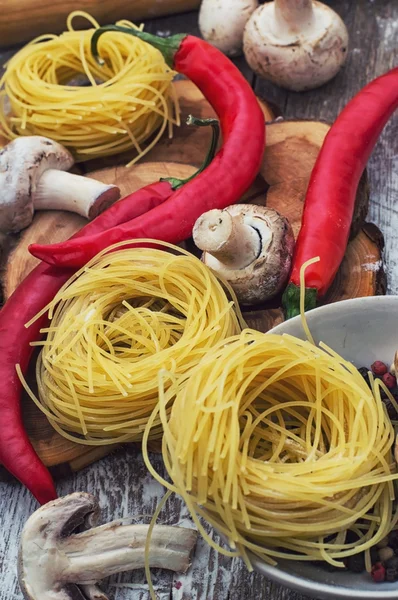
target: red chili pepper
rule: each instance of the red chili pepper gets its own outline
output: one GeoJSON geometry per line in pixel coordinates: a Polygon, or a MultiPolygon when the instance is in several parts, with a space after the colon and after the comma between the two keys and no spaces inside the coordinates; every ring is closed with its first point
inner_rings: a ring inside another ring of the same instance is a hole
{"type": "Polygon", "coordinates": [[[386,570],[382,563],[380,562],[376,562],[372,567],[371,572],[371,576],[374,582],[379,583],[384,582],[385,580],[386,574],[386,570]]]}
{"type": "Polygon", "coordinates": [[[109,30],[130,33],[152,44],[162,52],[169,65],[192,80],[199,88],[213,107],[220,120],[223,137],[223,147],[205,171],[178,191],[164,203],[138,218],[122,225],[118,229],[97,240],[90,248],[83,247],[79,240],[47,246],[35,244],[29,248],[32,254],[51,264],[64,265],[76,267],[82,265],[99,251],[113,242],[142,237],[177,243],[189,237],[195,222],[204,212],[216,208],[223,208],[238,201],[254,180],[259,170],[264,149],[265,137],[264,117],[251,87],[231,61],[210,44],[191,35],[179,35],[168,38],[159,38],[148,33],[117,26],[109,26],[99,29],[93,34],[92,45],[94,55],[99,36],[109,30]]]}
{"type": "Polygon", "coordinates": [[[41,318],[27,329],[23,325],[42,309],[52,298],[71,273],[66,271],[61,275],[57,269],[41,264],[33,270],[12,295],[0,312],[0,415],[0,463],[27,487],[41,504],[45,503],[57,497],[53,481],[50,474],[37,455],[30,442],[23,425],[20,406],[21,384],[14,365],[20,364],[22,371],[26,372],[32,352],[30,342],[39,338],[41,327],[45,326],[46,317],[41,318]]]}
{"type": "Polygon", "coordinates": [[[326,137],[312,172],[306,196],[301,228],[296,244],[290,281],[283,298],[283,304],[288,318],[299,314],[300,278],[300,269],[307,260],[320,256],[320,261],[309,266],[305,271],[306,299],[306,310],[314,308],[318,298],[324,296],[331,284],[343,259],[348,241],[359,181],[370,155],[383,128],[392,114],[398,106],[398,67],[373,81],[360,91],[345,107],[331,128],[326,137]]]}
{"type": "MultiPolygon", "coordinates": [[[[168,180],[161,180],[150,184],[126,196],[114,204],[98,216],[87,225],[87,237],[82,238],[81,242],[86,242],[91,236],[107,230],[120,224],[135,218],[149,211],[165,201],[173,194],[174,189],[168,180]],[[102,225],[98,229],[98,223],[102,225]]],[[[69,243],[68,239],[65,243],[69,243]]]]}
{"type": "MultiPolygon", "coordinates": [[[[29,274],[13,293],[0,312],[0,453],[0,463],[27,487],[42,505],[56,497],[56,491],[50,474],[37,455],[25,431],[21,415],[20,398],[22,388],[15,366],[19,364],[23,373],[26,373],[33,350],[29,343],[40,338],[40,329],[48,324],[46,314],[27,328],[24,326],[51,301],[60,288],[73,273],[69,270],[61,270],[42,263],[29,274]]],[[[131,195],[129,204],[122,200],[118,203],[125,206],[124,212],[119,210],[116,216],[114,209],[104,220],[101,215],[76,234],[81,236],[95,234],[110,222],[108,217],[121,217],[125,215],[132,198],[140,202],[134,202],[133,207],[140,208],[158,199],[164,201],[173,191],[169,182],[159,182],[131,195]]]]}
{"type": "MultiPolygon", "coordinates": [[[[68,280],[73,271],[51,267],[42,262],[22,282],[7,301],[0,312],[0,456],[0,463],[22,483],[26,486],[41,504],[45,503],[57,497],[55,487],[50,474],[37,455],[25,431],[22,419],[20,401],[22,386],[16,371],[16,364],[20,365],[22,373],[26,373],[33,350],[29,343],[40,338],[40,331],[48,322],[47,315],[42,316],[27,328],[24,325],[43,309],[53,298],[62,285],[68,280]]],[[[76,236],[83,236],[88,232],[92,235],[101,229],[101,220],[99,217],[78,232],[76,236]]],[[[170,188],[170,184],[166,183],[162,187],[170,188]]]]}
{"type": "MultiPolygon", "coordinates": [[[[187,120],[187,124],[202,127],[210,126],[212,129],[212,137],[208,152],[200,168],[192,175],[186,179],[172,178],[163,178],[159,181],[148,185],[125,197],[111,206],[92,221],[84,227],[84,236],[80,239],[81,247],[85,248],[94,242],[91,236],[101,235],[106,238],[108,230],[142,215],[166,201],[178,189],[199,175],[211,162],[214,158],[218,145],[220,130],[218,120],[209,118],[205,119],[194,118],[191,114],[187,120]]],[[[66,245],[73,242],[68,240],[63,243],[66,245]]],[[[82,266],[86,262],[82,260],[82,266]]]]}
{"type": "MultiPolygon", "coordinates": [[[[73,273],[69,270],[60,270],[43,263],[33,270],[14,292],[0,312],[0,410],[0,463],[26,486],[41,504],[56,498],[56,491],[51,476],[35,452],[25,431],[22,420],[20,404],[21,384],[15,368],[16,363],[20,365],[22,373],[26,373],[33,349],[29,344],[40,337],[40,329],[46,326],[48,316],[44,315],[27,328],[24,326],[51,301],[59,289],[73,273]]],[[[91,238],[104,230],[140,215],[163,202],[173,194],[175,190],[192,179],[205,168],[214,156],[218,141],[219,127],[215,119],[196,120],[190,117],[190,123],[200,125],[211,125],[213,129],[212,142],[204,163],[196,173],[186,180],[171,178],[149,185],[122,199],[96,218],[71,238],[91,238]]]]}
{"type": "MultiPolygon", "coordinates": [[[[33,350],[29,343],[40,338],[40,329],[46,326],[48,316],[44,315],[27,328],[24,325],[43,309],[53,298],[62,285],[67,281],[73,271],[65,269],[61,270],[42,263],[35,268],[22,282],[7,301],[0,312],[0,455],[0,463],[22,483],[26,486],[41,504],[45,503],[57,497],[55,487],[50,474],[37,455],[25,431],[22,419],[20,401],[22,386],[16,371],[16,364],[20,365],[22,373],[26,373],[33,350]]],[[[92,234],[101,230],[101,219],[98,217],[72,237],[84,236],[88,232],[92,234]]]]}

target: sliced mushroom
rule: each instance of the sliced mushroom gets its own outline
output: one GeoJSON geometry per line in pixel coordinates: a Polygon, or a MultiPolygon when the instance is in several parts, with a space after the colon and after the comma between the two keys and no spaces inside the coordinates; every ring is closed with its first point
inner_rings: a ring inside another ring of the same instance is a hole
{"type": "Polygon", "coordinates": [[[243,44],[246,60],[255,73],[285,88],[297,91],[315,88],[325,83],[336,75],[347,57],[348,37],[347,27],[333,9],[320,2],[309,0],[276,0],[262,5],[252,14],[245,27],[243,44]]]}
{"type": "Polygon", "coordinates": [[[242,53],[243,37],[243,33],[245,25],[253,11],[258,7],[258,0],[202,0],[199,15],[199,29],[204,39],[229,56],[237,56],[242,53]]]}
{"type": "Polygon", "coordinates": [[[289,275],[294,245],[293,232],[287,219],[274,210],[263,206],[237,204],[222,210],[212,210],[204,214],[196,221],[193,231],[193,238],[197,247],[203,251],[202,261],[222,277],[228,280],[235,292],[240,303],[247,305],[259,304],[271,298],[282,291],[289,275]]]}
{"type": "MultiPolygon", "coordinates": [[[[20,542],[18,568],[19,582],[25,598],[29,600],[91,600],[95,599],[107,600],[107,596],[96,587],[96,582],[113,574],[128,570],[145,567],[145,544],[149,529],[149,525],[124,525],[114,522],[78,533],[73,533],[78,526],[95,524],[99,511],[98,502],[91,494],[78,492],[53,501],[41,507],[29,518],[24,527],[20,542]]],[[[167,569],[178,572],[184,572],[190,567],[190,557],[198,535],[195,530],[177,527],[156,525],[152,532],[149,555],[149,567],[167,569]]]]}
{"type": "Polygon", "coordinates": [[[118,186],[104,184],[96,180],[64,172],[73,166],[75,160],[66,148],[50,139],[40,136],[27,136],[17,138],[5,146],[0,152],[0,231],[7,233],[20,231],[31,223],[35,209],[42,210],[54,209],[70,211],[92,219],[121,197],[118,186]]]}

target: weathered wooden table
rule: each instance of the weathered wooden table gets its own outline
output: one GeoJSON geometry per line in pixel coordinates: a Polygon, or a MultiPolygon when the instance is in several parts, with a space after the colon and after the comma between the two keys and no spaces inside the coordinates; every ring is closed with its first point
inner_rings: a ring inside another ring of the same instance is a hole
{"type": "MultiPolygon", "coordinates": [[[[242,58],[236,61],[258,94],[277,105],[284,116],[290,118],[314,118],[332,121],[350,98],[370,80],[398,64],[398,0],[325,0],[342,16],[350,31],[350,50],[346,66],[333,81],[318,90],[300,94],[288,93],[254,77],[242,58]]],[[[191,571],[184,576],[154,573],[155,586],[159,600],[173,599],[208,600],[239,600],[246,598],[261,600],[306,600],[302,596],[270,582],[258,574],[249,574],[241,561],[226,559],[210,549],[203,540],[199,540],[191,571]]],[[[147,520],[163,494],[163,489],[146,473],[139,450],[129,447],[74,475],[66,477],[57,483],[60,496],[78,490],[92,492],[100,498],[104,522],[132,514],[147,520]]],[[[385,259],[388,281],[388,294],[398,294],[398,119],[396,115],[386,127],[369,163],[369,173],[371,188],[371,201],[369,219],[379,226],[385,237],[385,259]]],[[[16,578],[18,541],[22,525],[37,505],[28,492],[16,482],[11,480],[0,485],[0,600],[18,600],[22,598],[16,578]]],[[[105,583],[111,595],[120,600],[146,600],[150,597],[143,572],[133,572],[105,583]],[[119,587],[120,582],[129,582],[130,587],[119,587]]],[[[147,23],[147,30],[165,35],[184,31],[197,34],[197,13],[161,19],[147,23]]],[[[160,522],[189,524],[188,512],[179,498],[172,498],[160,516],[160,522]]],[[[0,51],[0,62],[4,62],[16,50],[0,51]]],[[[161,473],[162,467],[160,457],[153,455],[154,464],[161,473]]]]}

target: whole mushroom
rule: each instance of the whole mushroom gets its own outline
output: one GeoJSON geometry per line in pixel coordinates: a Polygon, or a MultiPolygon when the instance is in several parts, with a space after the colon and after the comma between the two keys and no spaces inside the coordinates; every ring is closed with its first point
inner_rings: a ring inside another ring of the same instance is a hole
{"type": "MultiPolygon", "coordinates": [[[[93,528],[99,516],[99,508],[97,500],[89,493],[77,492],[48,503],[37,510],[27,521],[22,532],[19,549],[18,578],[24,597],[28,600],[108,600],[107,595],[96,586],[98,581],[113,574],[145,567],[145,545],[150,525],[124,525],[114,522],[93,528]],[[75,533],[76,529],[82,527],[87,530],[75,533]]],[[[196,530],[180,527],[154,525],[150,542],[149,567],[169,569],[178,572],[184,572],[189,568],[192,550],[196,542],[197,534],[196,530]]]]}
{"type": "Polygon", "coordinates": [[[318,1],[308,0],[277,0],[262,5],[252,14],[245,27],[243,42],[246,60],[256,74],[282,87],[296,91],[312,89],[322,85],[335,76],[346,59],[348,44],[348,34],[345,24],[334,10],[318,1]]]}
{"type": "Polygon", "coordinates": [[[105,184],[93,179],[65,172],[73,166],[74,160],[69,151],[57,142],[43,136],[28,136],[17,138],[0,150],[0,231],[4,233],[16,233],[31,224],[35,210],[45,210],[54,209],[74,212],[91,220],[121,197],[118,186],[105,184]]]}
{"type": "Polygon", "coordinates": [[[197,247],[203,251],[202,259],[205,264],[229,282],[235,292],[240,303],[247,305],[259,304],[271,298],[283,290],[289,275],[294,246],[294,236],[288,220],[273,209],[261,206],[245,204],[237,204],[222,210],[212,210],[205,213],[196,221],[193,231],[193,239],[197,247]]]}
{"type": "Polygon", "coordinates": [[[258,0],[202,0],[199,15],[199,28],[203,38],[227,55],[232,57],[242,54],[243,36],[244,28],[250,16],[258,6],[258,0]]]}

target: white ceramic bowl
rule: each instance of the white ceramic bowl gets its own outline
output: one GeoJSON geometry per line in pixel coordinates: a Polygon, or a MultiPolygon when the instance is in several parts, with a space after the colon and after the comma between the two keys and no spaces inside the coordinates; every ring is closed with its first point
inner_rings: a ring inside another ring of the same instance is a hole
{"type": "MultiPolygon", "coordinates": [[[[398,296],[379,296],[344,301],[317,308],[307,313],[307,319],[312,335],[317,343],[323,341],[345,358],[351,361],[358,367],[365,366],[369,367],[376,359],[390,364],[398,347],[398,296]]],[[[279,560],[278,567],[273,567],[253,556],[253,565],[256,570],[271,579],[316,599],[375,600],[398,599],[398,582],[375,584],[367,573],[359,574],[347,572],[330,572],[311,563],[279,560]]],[[[270,333],[280,334],[287,333],[305,340],[305,335],[298,316],[274,328],[270,333]]]]}

